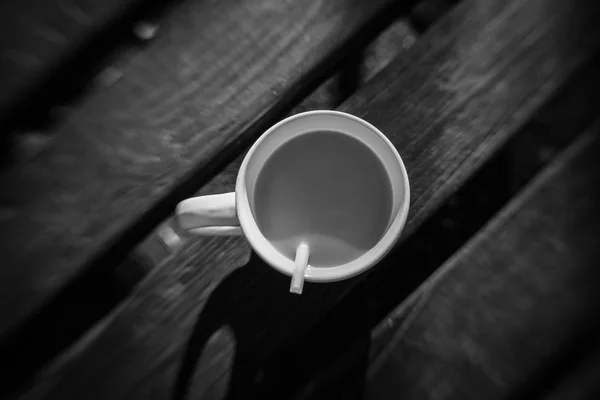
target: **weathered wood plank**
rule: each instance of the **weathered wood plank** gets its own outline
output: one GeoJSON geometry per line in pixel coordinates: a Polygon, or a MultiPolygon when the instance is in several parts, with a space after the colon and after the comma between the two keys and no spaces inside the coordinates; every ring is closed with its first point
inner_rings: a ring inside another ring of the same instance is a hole
{"type": "MultiPolygon", "coordinates": [[[[104,317],[125,298],[136,284],[152,269],[161,264],[172,251],[166,247],[159,236],[153,234],[146,238],[115,268],[108,271],[104,270],[96,274],[87,274],[85,278],[69,286],[69,290],[64,290],[49,304],[45,304],[43,310],[12,333],[0,347],[0,369],[9,368],[11,374],[3,374],[5,385],[0,384],[0,399],[4,393],[25,385],[27,379],[42,368],[44,364],[58,355],[76,341],[95,323],[104,317]],[[44,340],[38,340],[37,336],[40,331],[44,331],[44,340]]],[[[393,60],[395,56],[414,43],[414,32],[409,27],[406,19],[400,19],[390,25],[386,30],[367,46],[360,60],[353,68],[358,67],[361,76],[359,83],[369,79],[393,60]]],[[[346,72],[342,68],[291,111],[295,113],[310,109],[330,109],[340,105],[346,98],[341,88],[348,79],[341,78],[346,72]]]]}
{"type": "MultiPolygon", "coordinates": [[[[595,306],[598,302],[600,249],[598,245],[600,208],[600,170],[597,159],[600,149],[599,122],[574,144],[481,232],[433,276],[374,333],[366,398],[397,398],[400,393],[405,398],[475,398],[498,399],[517,394],[521,386],[554,361],[574,337],[581,337],[581,330],[598,331],[600,319],[595,306]]],[[[556,383],[551,379],[546,385],[556,383]]]]}
{"type": "Polygon", "coordinates": [[[114,66],[122,75],[117,83],[91,92],[56,130],[52,144],[30,162],[0,171],[0,234],[3,239],[0,245],[0,292],[4,293],[0,307],[0,335],[30,315],[46,300],[83,269],[102,268],[133,246],[173,209],[179,199],[192,193],[236,155],[239,147],[251,141],[316,86],[346,53],[370,38],[402,8],[410,6],[411,2],[338,0],[325,2],[303,1],[272,2],[268,0],[224,1],[190,1],[177,7],[161,25],[159,35],[142,50],[125,53],[114,66]]]}
{"type": "MultiPolygon", "coordinates": [[[[287,294],[288,279],[249,256],[247,245],[239,238],[214,238],[189,242],[175,255],[153,271],[137,289],[128,303],[124,304],[76,346],[72,351],[41,375],[29,398],[51,395],[67,398],[86,397],[109,398],[167,397],[172,391],[179,396],[188,391],[191,397],[217,398],[223,395],[284,395],[308,373],[292,359],[272,359],[282,351],[293,349],[310,329],[338,305],[366,275],[354,280],[325,285],[307,285],[301,298],[287,294]]],[[[400,58],[341,108],[365,118],[380,128],[396,145],[406,164],[411,179],[412,209],[406,230],[409,235],[493,153],[507,140],[574,70],[598,48],[596,12],[587,2],[562,1],[467,1],[454,10],[400,58]]],[[[237,166],[234,162],[199,193],[230,191],[233,187],[237,166]]],[[[377,268],[401,268],[393,253],[377,268]]]]}
{"type": "MultiPolygon", "coordinates": [[[[400,318],[393,318],[395,309],[400,314],[403,310],[397,306],[412,305],[416,287],[425,281],[449,258],[464,245],[541,171],[550,163],[550,158],[558,155],[597,119],[597,105],[600,100],[600,77],[596,74],[600,64],[600,57],[596,56],[578,70],[526,124],[487,163],[413,234],[403,243],[395,257],[403,260],[404,269],[374,270],[366,281],[361,283],[327,319],[319,322],[304,340],[300,349],[311,349],[305,360],[314,360],[315,366],[308,381],[293,399],[329,398],[362,399],[365,373],[369,363],[369,352],[379,353],[396,332],[388,326],[401,324],[400,318]],[[371,342],[372,330],[379,326],[377,341],[371,342]],[[335,338],[337,350],[331,351],[331,342],[328,337],[335,338]],[[347,382],[355,382],[355,387],[349,387],[347,382]]],[[[576,355],[557,364],[561,367],[542,373],[544,382],[551,375],[559,378],[578,360],[576,355]]],[[[530,381],[533,389],[540,386],[539,382],[530,381]]],[[[521,398],[538,398],[526,393],[521,398]]]]}

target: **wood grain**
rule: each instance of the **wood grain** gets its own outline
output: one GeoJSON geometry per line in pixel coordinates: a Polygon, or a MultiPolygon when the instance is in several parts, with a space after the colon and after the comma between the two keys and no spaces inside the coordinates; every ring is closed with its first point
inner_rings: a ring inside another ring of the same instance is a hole
{"type": "MultiPolygon", "coordinates": [[[[499,399],[517,395],[539,370],[547,370],[557,357],[564,364],[561,353],[574,349],[565,348],[573,338],[581,340],[583,329],[597,334],[600,318],[594,306],[598,301],[600,250],[597,245],[600,190],[600,171],[597,160],[600,149],[599,122],[575,143],[467,245],[462,249],[419,289],[408,307],[404,304],[374,334],[366,398],[395,399],[400,392],[404,398],[439,399],[499,399]]],[[[543,381],[546,386],[557,381],[546,376],[543,381]]]]}
{"type": "MultiPolygon", "coordinates": [[[[96,274],[86,274],[84,278],[69,286],[68,290],[63,290],[33,318],[28,320],[9,336],[0,347],[0,371],[7,367],[11,373],[3,375],[5,384],[0,386],[0,399],[7,392],[13,392],[44,366],[44,364],[58,355],[85,334],[93,324],[103,318],[124,299],[126,299],[133,288],[149,271],[162,263],[171,252],[158,234],[152,234],[140,243],[126,259],[110,270],[103,270],[96,274]],[[44,340],[36,340],[40,331],[44,331],[44,340]]],[[[413,34],[403,18],[393,23],[380,35],[364,49],[357,66],[360,73],[358,84],[362,84],[391,62],[395,56],[414,42],[413,34]]],[[[292,114],[310,109],[330,109],[340,105],[346,98],[342,86],[348,81],[342,78],[346,73],[342,68],[291,111],[292,114]]]]}
{"type": "MultiPolygon", "coordinates": [[[[210,398],[262,395],[286,396],[309,371],[301,371],[307,365],[276,356],[298,347],[311,328],[335,309],[367,274],[350,281],[324,285],[306,285],[301,297],[287,295],[288,279],[251,257],[247,246],[241,238],[210,238],[184,243],[179,253],[168,259],[142,282],[130,299],[38,378],[35,388],[24,398],[36,398],[49,395],[65,398],[163,398],[171,395],[210,398]]],[[[596,51],[598,44],[596,13],[588,4],[563,0],[509,1],[465,1],[341,108],[367,119],[387,134],[401,154],[409,172],[413,197],[405,236],[412,232],[526,121],[529,117],[577,67],[596,51]]],[[[231,191],[238,166],[234,163],[201,190],[199,194],[231,191]]],[[[393,253],[376,268],[403,268],[393,253]]],[[[322,347],[335,346],[334,337],[322,347]]]]}
{"type": "MultiPolygon", "coordinates": [[[[572,76],[552,97],[499,151],[412,235],[403,243],[395,257],[402,260],[403,268],[376,269],[370,273],[368,280],[361,282],[336,310],[312,329],[300,348],[311,349],[327,342],[326,337],[336,337],[337,352],[316,348],[305,358],[314,362],[310,378],[294,397],[295,400],[324,398],[363,399],[364,379],[369,363],[369,353],[379,354],[397,332],[389,327],[402,324],[402,318],[394,318],[394,311],[407,316],[407,308],[415,305],[415,288],[425,281],[449,258],[464,245],[541,171],[548,165],[551,159],[565,149],[598,118],[596,105],[600,99],[600,80],[596,72],[600,65],[600,57],[596,56],[572,76]],[[377,340],[371,341],[373,330],[379,326],[377,340]],[[367,315],[359,325],[355,324],[362,314],[367,315]],[[357,382],[354,387],[348,386],[348,382],[357,382]],[[511,175],[515,179],[505,179],[511,175]]],[[[561,379],[563,374],[576,364],[581,356],[565,350],[570,359],[563,360],[532,384],[533,389],[539,389],[543,382],[561,379]]],[[[539,398],[538,393],[519,398],[539,398]]]]}
{"type": "Polygon", "coordinates": [[[4,293],[0,307],[0,335],[33,313],[52,295],[84,270],[103,269],[132,247],[169,214],[178,200],[192,193],[238,154],[239,148],[250,142],[318,85],[348,51],[368,40],[403,7],[412,3],[381,0],[365,2],[355,0],[274,2],[269,0],[223,1],[190,1],[181,4],[162,22],[157,37],[143,49],[126,52],[111,67],[120,73],[120,80],[90,92],[72,113],[56,130],[52,144],[29,162],[0,171],[0,234],[3,239],[0,245],[0,292],[4,293]]]}

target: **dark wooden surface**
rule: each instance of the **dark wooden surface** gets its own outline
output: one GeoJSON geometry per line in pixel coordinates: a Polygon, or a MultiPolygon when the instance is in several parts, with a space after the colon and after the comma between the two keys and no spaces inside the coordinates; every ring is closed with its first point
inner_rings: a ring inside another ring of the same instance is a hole
{"type": "MultiPolygon", "coordinates": [[[[554,363],[564,367],[567,358],[574,350],[573,341],[578,341],[584,352],[591,350],[582,339],[593,335],[596,342],[600,320],[597,310],[600,282],[598,238],[600,234],[600,169],[598,164],[600,123],[599,122],[540,175],[519,197],[512,202],[481,232],[455,255],[379,328],[374,334],[366,398],[449,399],[495,399],[517,397],[532,398],[528,386],[537,379],[547,387],[557,383],[556,376],[535,377],[540,373],[546,375],[554,363]]],[[[579,377],[589,381],[585,371],[567,367],[566,373],[577,373],[570,381],[579,377]]],[[[564,388],[577,389],[568,379],[564,388]]]]}
{"type": "MultiPolygon", "coordinates": [[[[147,398],[182,397],[186,392],[191,397],[214,398],[272,394],[284,396],[309,373],[298,368],[308,364],[275,356],[299,346],[312,327],[335,309],[361,280],[368,279],[368,274],[354,280],[326,285],[307,285],[301,297],[287,294],[288,279],[249,256],[248,246],[239,238],[209,238],[186,243],[179,253],[169,258],[142,282],[128,301],[102,322],[69,352],[38,377],[34,388],[25,398],[36,398],[48,395],[64,398],[147,398]]],[[[576,68],[596,51],[598,43],[596,13],[587,2],[559,1],[491,1],[467,1],[454,10],[408,51],[341,107],[374,123],[392,140],[405,161],[411,180],[412,202],[406,235],[411,233],[490,156],[506,141],[576,68]]],[[[202,189],[200,193],[232,191],[239,159],[202,189]]],[[[401,268],[401,260],[394,260],[395,251],[378,268],[401,268]]]]}
{"type": "Polygon", "coordinates": [[[48,79],[56,72],[58,67],[69,60],[75,53],[85,47],[94,37],[107,29],[111,29],[113,24],[142,2],[142,0],[105,0],[101,1],[85,0],[5,0],[0,3],[0,30],[2,34],[0,40],[0,121],[8,117],[9,111],[14,111],[15,106],[19,106],[36,87],[48,79]]]}
{"type": "MultiPolygon", "coordinates": [[[[394,329],[385,329],[386,335],[379,335],[378,340],[371,342],[372,331],[384,321],[389,321],[389,314],[401,304],[411,304],[412,292],[477,233],[546,166],[597,119],[597,105],[600,98],[600,78],[597,73],[600,63],[600,57],[596,57],[577,71],[543,107],[537,110],[528,122],[454,194],[403,243],[395,257],[402,260],[403,268],[371,271],[369,279],[360,283],[335,311],[317,325],[303,341],[301,349],[318,348],[307,357],[309,365],[318,365],[308,380],[293,398],[297,400],[325,398],[363,399],[364,379],[370,362],[369,353],[379,353],[394,334],[394,329]],[[325,351],[326,357],[320,357],[319,343],[330,343],[334,337],[338,351],[325,351]]],[[[557,380],[578,362],[581,354],[561,364],[563,371],[549,371],[557,380]]]]}
{"type": "MultiPolygon", "coordinates": [[[[8,391],[13,391],[37,371],[49,360],[59,355],[62,351],[81,337],[95,323],[106,315],[124,299],[132,289],[149,271],[162,263],[164,259],[170,253],[158,235],[150,235],[129,254],[126,259],[110,270],[103,270],[97,274],[87,274],[85,278],[69,286],[69,290],[62,291],[50,304],[46,304],[43,310],[12,333],[0,346],[0,369],[9,368],[10,373],[4,374],[6,384],[0,386],[0,399],[8,391]],[[38,335],[40,331],[44,331],[44,340],[39,340],[38,335]]],[[[367,46],[354,65],[344,63],[349,67],[359,71],[358,84],[362,85],[393,60],[393,58],[414,43],[415,39],[413,31],[405,18],[401,18],[390,25],[386,30],[367,46]]],[[[341,86],[347,82],[347,71],[342,68],[291,111],[295,113],[310,109],[330,109],[340,105],[345,98],[341,86]]]]}
{"type": "Polygon", "coordinates": [[[239,152],[238,148],[250,142],[319,84],[349,50],[372,38],[376,30],[391,21],[397,11],[412,2],[343,0],[323,2],[279,2],[249,0],[241,2],[188,1],[175,8],[161,24],[157,36],[144,48],[124,52],[111,66],[117,77],[87,93],[73,111],[50,134],[53,143],[27,163],[5,168],[0,172],[0,182],[5,189],[0,194],[0,256],[3,266],[0,270],[0,336],[37,310],[40,305],[84,269],[103,269],[132,247],[172,210],[178,200],[192,193],[239,152]]]}

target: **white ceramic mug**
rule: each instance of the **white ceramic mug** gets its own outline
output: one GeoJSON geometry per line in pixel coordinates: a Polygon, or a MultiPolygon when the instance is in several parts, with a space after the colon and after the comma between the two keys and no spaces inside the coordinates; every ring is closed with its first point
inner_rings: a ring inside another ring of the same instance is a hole
{"type": "Polygon", "coordinates": [[[237,177],[235,192],[191,198],[183,201],[177,206],[176,215],[180,229],[192,234],[205,235],[244,235],[255,252],[270,266],[283,273],[291,276],[295,267],[295,261],[281,254],[261,232],[252,212],[252,198],[259,173],[264,163],[272,153],[291,139],[305,133],[319,131],[334,131],[354,137],[367,146],[379,157],[388,175],[391,186],[392,198],[392,213],[386,231],[376,245],[357,258],[342,265],[335,265],[324,267],[310,267],[310,259],[304,277],[307,281],[320,282],[328,282],[341,280],[357,275],[375,265],[394,245],[399,238],[407,218],[410,194],[408,176],[402,160],[392,143],[376,128],[367,122],[350,114],[334,111],[310,111],[286,118],[269,129],[255,142],[244,159],[237,177]]]}

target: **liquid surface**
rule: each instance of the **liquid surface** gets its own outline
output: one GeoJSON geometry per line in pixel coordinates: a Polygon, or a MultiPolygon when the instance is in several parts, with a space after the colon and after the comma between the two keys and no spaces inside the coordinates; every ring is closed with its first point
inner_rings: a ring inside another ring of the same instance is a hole
{"type": "Polygon", "coordinates": [[[259,228],[265,237],[273,243],[280,253],[293,260],[297,246],[302,242],[307,243],[310,249],[309,264],[314,267],[327,267],[340,265],[356,259],[374,246],[384,234],[390,218],[392,203],[392,191],[388,176],[380,159],[367,147],[358,140],[341,133],[326,131],[319,131],[301,135],[284,144],[267,159],[258,176],[255,189],[254,212],[259,228]]]}

